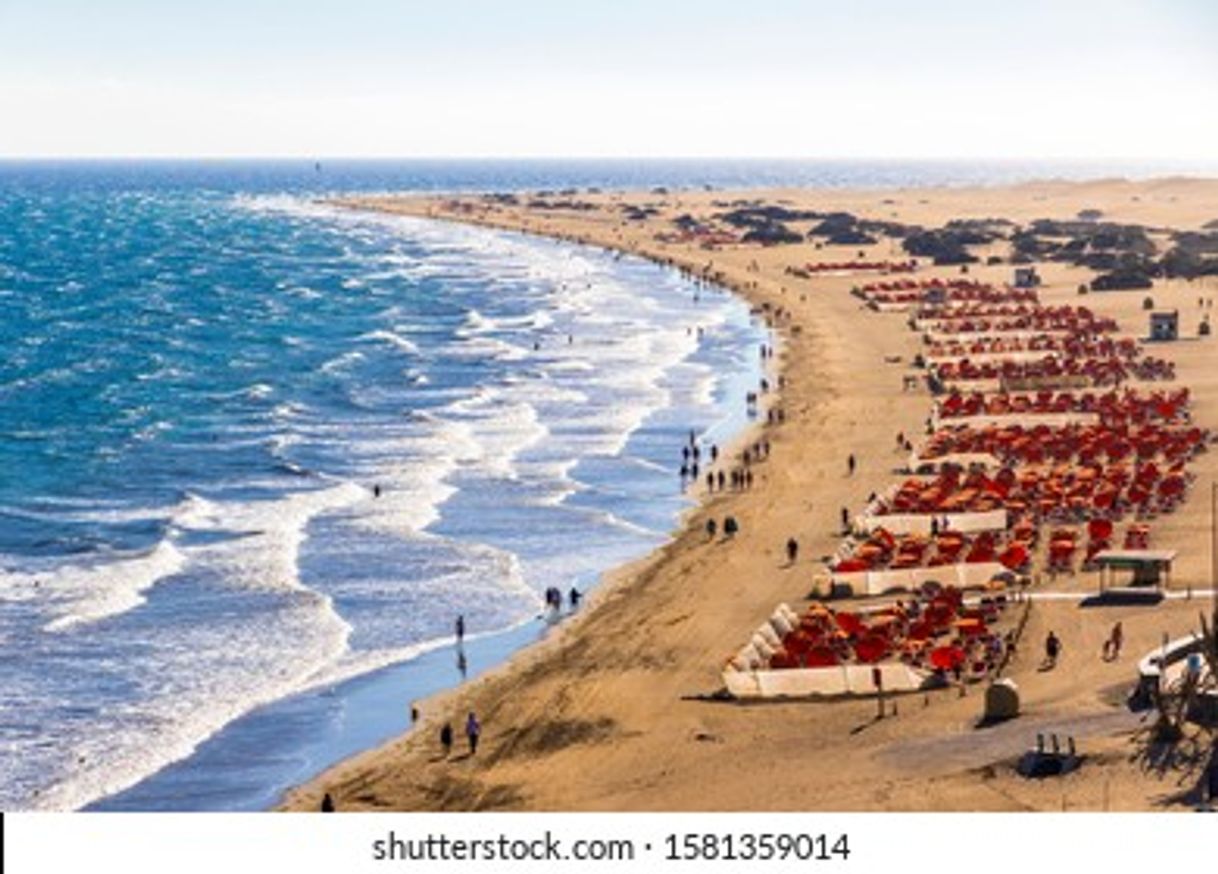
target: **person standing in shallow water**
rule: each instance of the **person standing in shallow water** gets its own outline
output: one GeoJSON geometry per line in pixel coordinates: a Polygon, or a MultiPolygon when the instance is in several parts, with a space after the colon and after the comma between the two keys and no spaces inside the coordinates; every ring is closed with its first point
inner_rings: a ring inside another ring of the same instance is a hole
{"type": "Polygon", "coordinates": [[[462,613],[456,618],[455,625],[455,634],[457,642],[460,643],[463,641],[465,630],[465,623],[463,615],[462,613]]]}
{"type": "Polygon", "coordinates": [[[481,732],[481,726],[474,712],[472,710],[468,715],[465,729],[469,746],[469,752],[471,756],[476,754],[478,744],[481,732]]]}

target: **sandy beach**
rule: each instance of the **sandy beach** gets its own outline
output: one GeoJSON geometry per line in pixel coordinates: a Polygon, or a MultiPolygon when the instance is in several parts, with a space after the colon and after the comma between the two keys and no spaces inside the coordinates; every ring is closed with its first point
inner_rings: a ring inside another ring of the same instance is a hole
{"type": "MultiPolygon", "coordinates": [[[[1096,588],[1095,574],[1082,572],[1036,583],[1021,644],[1003,674],[1019,684],[1023,713],[1014,720],[980,730],[982,686],[901,697],[897,712],[877,721],[874,699],[737,702],[712,697],[722,686],[720,668],[781,602],[800,611],[841,538],[840,513],[896,481],[906,456],[893,439],[899,432],[920,439],[933,402],[925,387],[907,391],[904,381],[923,345],[904,313],[868,311],[850,288],[878,277],[839,271],[797,276],[789,268],[815,262],[901,260],[900,244],[885,237],[870,245],[732,243],[711,248],[672,236],[678,216],[717,226],[716,216],[745,201],[935,228],[955,219],[1073,220],[1081,210],[1099,210],[1103,221],[1144,224],[1158,242],[1171,230],[1197,230],[1218,218],[1218,180],[1176,178],[1145,181],[1045,182],[998,188],[571,193],[497,200],[480,197],[360,197],[344,206],[517,230],[632,253],[687,270],[741,294],[781,337],[774,373],[784,384],[762,397],[763,409],[782,410],[781,422],[762,416],[731,453],[764,439],[773,449],[757,464],[752,489],[707,494],[668,544],[641,562],[612,572],[571,619],[502,667],[451,692],[419,703],[421,720],[411,734],[334,767],[286,797],[284,808],[315,811],[327,791],[341,810],[1184,810],[1197,775],[1194,762],[1148,762],[1140,740],[1146,717],[1124,707],[1139,658],[1170,637],[1193,631],[1209,600],[1188,593],[1210,587],[1210,489],[1218,477],[1218,452],[1202,453],[1189,467],[1195,478],[1181,510],[1153,520],[1154,547],[1177,550],[1168,599],[1156,606],[1080,608],[1077,597],[1096,588]],[[1011,765],[1042,731],[1073,735],[1086,759],[1078,771],[1056,780],[1024,780],[1011,765]],[[475,710],[485,731],[476,756],[465,756],[459,726],[475,710]],[[1125,625],[1124,651],[1116,661],[1100,660],[1101,644],[1117,619],[1125,625]],[[1057,669],[1042,672],[1040,642],[1051,629],[1064,643],[1057,669]],[[445,720],[458,729],[458,753],[445,760],[436,737],[445,720]],[[738,536],[707,538],[706,522],[737,518],[738,536]],[[799,560],[789,565],[783,546],[791,536],[800,542],[799,560]]],[[[1181,340],[1153,349],[1177,368],[1174,385],[1190,388],[1194,424],[1218,428],[1218,362],[1212,337],[1197,337],[1205,299],[1218,296],[1218,278],[1156,281],[1151,291],[1077,292],[1097,275],[1090,268],[1039,261],[1041,303],[1083,305],[1117,320],[1121,336],[1142,337],[1147,331],[1143,299],[1179,312],[1181,340]]],[[[1012,280],[1007,241],[970,248],[983,261],[969,266],[969,278],[1001,284],[1012,280]]],[[[959,277],[960,267],[933,267],[924,258],[917,277],[959,277]]],[[[816,222],[798,220],[787,223],[803,235],[816,222]]]]}

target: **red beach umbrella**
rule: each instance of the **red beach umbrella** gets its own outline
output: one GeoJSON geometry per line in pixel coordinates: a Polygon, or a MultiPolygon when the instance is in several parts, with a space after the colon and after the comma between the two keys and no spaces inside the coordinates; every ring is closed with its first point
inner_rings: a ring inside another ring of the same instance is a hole
{"type": "Polygon", "coordinates": [[[950,670],[964,663],[964,651],[958,646],[942,646],[931,651],[930,662],[934,667],[946,670],[950,670]]]}
{"type": "Polygon", "coordinates": [[[867,663],[877,662],[886,656],[889,649],[887,641],[878,635],[868,635],[857,642],[855,646],[855,656],[860,662],[867,663]]]}
{"type": "Polygon", "coordinates": [[[862,621],[856,614],[847,612],[839,612],[835,618],[839,628],[848,634],[857,634],[864,630],[865,627],[862,621]]]}

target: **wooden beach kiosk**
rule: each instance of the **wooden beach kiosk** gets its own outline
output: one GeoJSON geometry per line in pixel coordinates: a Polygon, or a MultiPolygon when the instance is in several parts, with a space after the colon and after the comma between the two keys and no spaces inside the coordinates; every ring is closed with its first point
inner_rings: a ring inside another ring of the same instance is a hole
{"type": "Polygon", "coordinates": [[[1144,590],[1152,587],[1157,593],[1169,582],[1172,563],[1178,554],[1175,550],[1130,549],[1109,549],[1097,553],[1092,559],[1099,576],[1099,588],[1101,593],[1119,588],[1116,584],[1116,576],[1119,572],[1132,571],[1132,579],[1128,587],[1144,590]]]}

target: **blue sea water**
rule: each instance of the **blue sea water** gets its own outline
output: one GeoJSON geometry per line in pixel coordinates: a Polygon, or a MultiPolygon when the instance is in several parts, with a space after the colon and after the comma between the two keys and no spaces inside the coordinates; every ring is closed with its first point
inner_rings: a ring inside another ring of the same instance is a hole
{"type": "MultiPolygon", "coordinates": [[[[722,441],[741,426],[740,395],[754,379],[762,332],[742,303],[648,262],[499,231],[351,213],[316,203],[321,194],[371,191],[791,184],[899,185],[1010,181],[1033,176],[1135,172],[1128,167],[793,162],[0,162],[0,808],[81,808],[143,781],[261,717],[273,725],[243,747],[239,772],[292,750],[287,730],[278,749],[270,705],[310,691],[352,687],[376,670],[426,671],[455,615],[479,635],[519,628],[539,613],[540,593],[549,586],[585,588],[607,569],[662,543],[686,503],[674,472],[690,428],[722,441]]],[[[197,796],[143,804],[208,807],[227,775],[209,781],[206,764],[189,781],[197,796]]]]}

